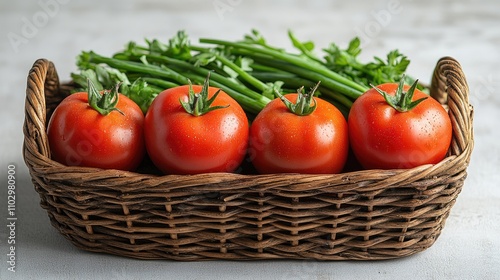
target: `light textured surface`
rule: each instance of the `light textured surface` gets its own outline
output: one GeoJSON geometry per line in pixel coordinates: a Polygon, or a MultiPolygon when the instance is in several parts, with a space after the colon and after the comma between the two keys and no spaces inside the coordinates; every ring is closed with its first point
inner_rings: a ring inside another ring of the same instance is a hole
{"type": "Polygon", "coordinates": [[[0,238],[0,279],[308,279],[499,279],[500,271],[500,137],[498,121],[500,117],[500,74],[497,63],[500,59],[500,2],[491,0],[473,1],[407,1],[403,0],[359,1],[277,1],[221,0],[199,1],[127,1],[21,0],[0,2],[0,83],[1,103],[4,107],[0,112],[1,141],[0,238]],[[354,36],[360,36],[363,41],[363,59],[384,55],[390,50],[397,48],[413,60],[408,71],[414,76],[428,83],[436,61],[443,56],[453,56],[461,63],[468,80],[471,91],[471,101],[475,108],[475,148],[469,170],[469,176],[440,237],[432,247],[414,256],[397,260],[370,262],[262,261],[256,262],[230,262],[224,261],[184,263],[168,261],[139,261],[113,256],[93,254],[77,250],[53,229],[46,214],[39,206],[39,199],[31,184],[29,175],[22,159],[22,129],[26,76],[34,60],[43,57],[54,61],[62,81],[68,80],[70,72],[75,70],[75,57],[81,50],[91,50],[110,55],[129,41],[152,37],[168,39],[179,29],[185,29],[194,43],[199,36],[237,40],[252,28],[257,28],[274,45],[291,48],[285,31],[292,29],[299,38],[316,42],[318,49],[333,41],[343,46],[354,36]],[[16,231],[16,274],[7,271],[7,168],[8,164],[16,165],[16,212],[18,217],[16,231]]]}

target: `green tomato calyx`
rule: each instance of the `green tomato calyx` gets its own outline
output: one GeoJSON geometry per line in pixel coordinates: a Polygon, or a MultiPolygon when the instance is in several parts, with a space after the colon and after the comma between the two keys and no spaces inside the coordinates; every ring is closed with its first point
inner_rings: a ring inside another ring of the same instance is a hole
{"type": "Polygon", "coordinates": [[[405,93],[404,88],[404,84],[405,78],[404,74],[400,81],[396,92],[394,96],[390,95],[386,92],[372,85],[371,85],[376,91],[382,95],[387,103],[396,110],[400,112],[406,112],[411,110],[423,101],[429,97],[425,97],[414,101],[412,101],[415,90],[418,84],[418,78],[405,93]]]}
{"type": "Polygon", "coordinates": [[[304,92],[304,88],[303,86],[297,90],[298,95],[295,103],[293,103],[284,96],[277,90],[275,92],[288,109],[291,112],[299,116],[306,116],[312,114],[315,110],[317,106],[317,102],[314,98],[314,94],[319,86],[320,82],[319,82],[307,93],[304,92]],[[311,106],[311,102],[313,103],[311,106]]]}
{"type": "Polygon", "coordinates": [[[221,109],[229,107],[229,105],[221,106],[211,106],[217,97],[221,90],[222,89],[218,89],[215,93],[209,100],[208,96],[208,92],[209,84],[210,73],[209,71],[206,79],[205,80],[201,92],[197,93],[194,92],[191,81],[188,80],[189,84],[188,101],[184,101],[180,100],[179,101],[186,112],[194,116],[200,116],[214,110],[221,109]]]}
{"type": "Polygon", "coordinates": [[[112,111],[116,111],[123,115],[125,114],[116,107],[118,101],[119,95],[118,91],[120,87],[120,82],[115,87],[110,90],[104,90],[102,94],[100,93],[90,79],[87,79],[88,87],[88,102],[91,108],[95,110],[101,114],[101,115],[105,116],[111,113],[112,111]]]}

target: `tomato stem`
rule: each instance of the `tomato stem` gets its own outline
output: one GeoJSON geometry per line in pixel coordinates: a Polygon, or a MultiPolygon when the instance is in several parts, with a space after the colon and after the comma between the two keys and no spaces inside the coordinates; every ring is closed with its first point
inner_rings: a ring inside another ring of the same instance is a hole
{"type": "Polygon", "coordinates": [[[388,93],[384,91],[379,88],[372,85],[375,90],[382,95],[387,103],[396,110],[400,112],[406,112],[411,110],[427,98],[427,97],[422,98],[412,102],[413,95],[416,88],[418,84],[418,79],[414,82],[410,88],[405,93],[404,89],[405,75],[403,75],[399,83],[398,87],[394,96],[389,95],[388,93]]]}
{"type": "Polygon", "coordinates": [[[116,84],[116,86],[110,90],[104,90],[102,94],[98,91],[96,87],[90,79],[87,79],[88,85],[88,102],[91,108],[92,108],[98,112],[102,115],[105,116],[112,112],[112,111],[116,111],[123,115],[125,114],[116,107],[118,100],[118,95],[119,97],[118,91],[120,87],[120,83],[116,84]]]}
{"type": "Polygon", "coordinates": [[[200,116],[205,114],[211,111],[215,110],[229,107],[229,105],[221,106],[211,106],[217,97],[221,90],[222,89],[218,89],[216,93],[209,99],[208,96],[209,80],[210,76],[210,72],[209,70],[207,77],[204,82],[201,92],[197,93],[194,92],[191,81],[188,79],[189,85],[188,100],[187,102],[180,100],[181,105],[185,110],[188,113],[194,116],[200,116]]]}
{"type": "Polygon", "coordinates": [[[313,98],[315,92],[320,84],[320,80],[309,93],[305,93],[303,86],[297,90],[298,96],[295,104],[290,101],[277,90],[275,92],[289,110],[291,112],[299,116],[304,116],[309,115],[314,112],[317,106],[317,101],[313,98]],[[313,105],[310,103],[313,102],[313,105]]]}

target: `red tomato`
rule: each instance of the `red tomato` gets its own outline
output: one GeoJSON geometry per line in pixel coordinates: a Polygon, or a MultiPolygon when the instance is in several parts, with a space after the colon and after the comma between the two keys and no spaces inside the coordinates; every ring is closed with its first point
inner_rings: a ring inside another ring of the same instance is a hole
{"type": "MultiPolygon", "coordinates": [[[[317,106],[313,112],[307,115],[298,115],[290,111],[281,99],[277,98],[272,101],[258,114],[250,128],[250,139],[249,154],[253,164],[259,173],[296,173],[325,174],[341,172],[347,159],[348,151],[348,130],[346,120],[339,110],[330,103],[319,98],[315,98],[317,106]]],[[[298,94],[288,94],[284,97],[293,103],[297,102],[298,94]]]]}
{"type": "MultiPolygon", "coordinates": [[[[145,133],[147,150],[153,163],[164,173],[175,174],[191,174],[215,172],[233,172],[242,162],[246,153],[248,142],[248,120],[245,113],[239,104],[224,92],[220,91],[212,103],[213,107],[222,106],[228,106],[210,111],[198,116],[188,113],[179,101],[189,102],[189,86],[185,85],[165,90],[160,93],[152,103],[145,117],[145,133]]],[[[208,87],[207,97],[212,98],[219,88],[208,87]]],[[[192,85],[194,93],[201,93],[202,86],[192,85]]]]}
{"type": "MultiPolygon", "coordinates": [[[[412,101],[428,97],[413,108],[405,112],[401,112],[390,106],[381,93],[373,87],[357,99],[351,108],[348,119],[350,141],[352,149],[356,157],[363,167],[367,169],[387,169],[410,168],[425,164],[436,164],[444,158],[450,145],[452,134],[451,122],[447,113],[440,103],[419,90],[415,89],[412,101]]],[[[376,86],[382,91],[387,93],[389,98],[395,98],[397,90],[403,84],[391,83],[376,86]]],[[[408,92],[410,87],[404,86],[404,91],[408,92]]]]}
{"type": "Polygon", "coordinates": [[[102,115],[89,105],[88,96],[86,92],[73,93],[64,99],[53,112],[48,127],[48,139],[53,159],[65,165],[95,167],[109,169],[132,170],[136,169],[142,160],[145,153],[143,130],[144,115],[138,105],[124,95],[118,94],[118,102],[116,106],[123,114],[115,110],[106,115],[102,115]]]}

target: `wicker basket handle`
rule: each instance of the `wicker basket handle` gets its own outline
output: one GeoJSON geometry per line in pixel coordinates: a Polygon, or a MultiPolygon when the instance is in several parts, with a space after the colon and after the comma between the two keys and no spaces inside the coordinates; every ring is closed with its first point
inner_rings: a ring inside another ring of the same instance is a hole
{"type": "Polygon", "coordinates": [[[438,61],[432,77],[431,90],[431,96],[443,104],[447,104],[449,110],[449,114],[454,128],[454,138],[450,150],[451,154],[459,155],[466,151],[471,152],[473,144],[473,130],[472,126],[473,116],[473,107],[469,102],[469,88],[460,64],[453,57],[443,57],[438,61]]]}
{"type": "MultiPolygon", "coordinates": [[[[59,93],[60,84],[57,72],[53,63],[46,59],[38,59],[33,65],[28,75],[27,83],[25,107],[25,121],[23,129],[25,139],[23,152],[39,153],[50,159],[50,150],[48,146],[47,134],[45,132],[47,121],[52,112],[47,112],[47,104],[56,103],[60,102],[62,98],[59,93]]],[[[48,106],[53,109],[56,106],[48,106]]]]}

